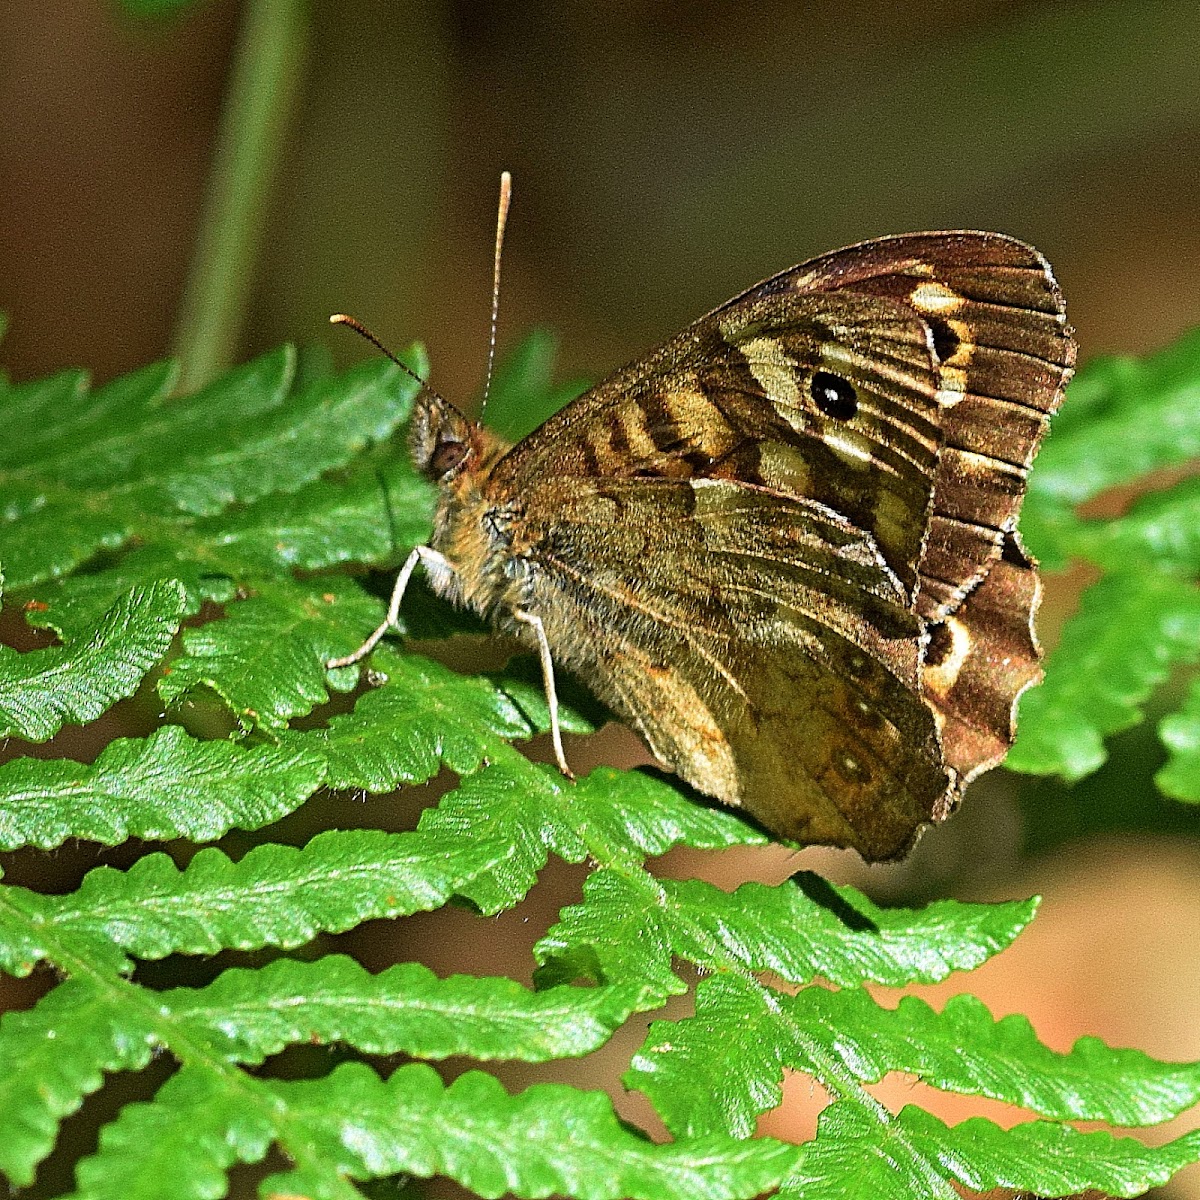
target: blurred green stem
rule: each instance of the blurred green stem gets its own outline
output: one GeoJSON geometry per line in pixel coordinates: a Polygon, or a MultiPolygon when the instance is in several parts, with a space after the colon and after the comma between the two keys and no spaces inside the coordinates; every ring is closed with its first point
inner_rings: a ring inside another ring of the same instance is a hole
{"type": "Polygon", "coordinates": [[[178,319],[172,352],[182,363],[180,390],[194,391],[230,365],[236,351],[249,300],[265,226],[271,183],[283,151],[286,132],[303,69],[308,27],[308,0],[246,0],[215,148],[214,159],[192,261],[178,319]]]}

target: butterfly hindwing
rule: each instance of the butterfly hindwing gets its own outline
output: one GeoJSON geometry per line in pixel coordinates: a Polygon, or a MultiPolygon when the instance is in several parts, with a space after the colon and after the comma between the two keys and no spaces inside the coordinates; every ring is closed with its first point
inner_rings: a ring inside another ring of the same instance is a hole
{"type": "Polygon", "coordinates": [[[781,837],[857,847],[873,859],[901,854],[951,784],[940,764],[935,722],[919,695],[920,621],[868,536],[820,505],[728,480],[596,480],[577,489],[539,532],[539,609],[559,662],[576,670],[605,701],[639,728],[660,760],[702,790],[748,810],[781,837]]]}

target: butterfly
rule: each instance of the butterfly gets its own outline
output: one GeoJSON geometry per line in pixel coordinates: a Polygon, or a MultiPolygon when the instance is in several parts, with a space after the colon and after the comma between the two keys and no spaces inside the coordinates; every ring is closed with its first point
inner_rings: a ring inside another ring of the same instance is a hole
{"type": "Polygon", "coordinates": [[[397,581],[387,619],[358,652],[329,666],[358,661],[396,621],[408,578],[422,564],[436,593],[477,613],[540,653],[558,765],[569,776],[558,725],[555,668],[567,668],[640,733],[659,762],[700,791],[746,811],[781,840],[855,847],[868,861],[902,857],[923,827],[950,814],[970,779],[1001,761],[1014,737],[1015,700],[1041,673],[1033,620],[1041,592],[1036,566],[1015,530],[1027,472],[1073,368],[1075,348],[1059,288],[1045,259],[1028,245],[998,233],[957,231],[882,237],[815,258],[754,285],[587,391],[513,446],[425,387],[409,425],[412,459],[438,490],[432,538],[410,556],[397,581]]]}

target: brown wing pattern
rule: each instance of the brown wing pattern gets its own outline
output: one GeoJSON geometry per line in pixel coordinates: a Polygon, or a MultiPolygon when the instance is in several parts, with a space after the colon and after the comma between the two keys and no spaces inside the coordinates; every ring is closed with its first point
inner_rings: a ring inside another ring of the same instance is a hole
{"type": "Polygon", "coordinates": [[[499,461],[486,486],[490,496],[521,506],[527,528],[523,552],[541,568],[536,599],[555,653],[645,733],[657,755],[701,789],[748,808],[784,837],[857,846],[870,859],[902,853],[920,822],[946,815],[968,778],[1000,760],[1012,740],[1015,697],[1040,674],[1032,620],[1038,597],[1037,571],[1014,533],[1027,471],[1072,368],[1074,349],[1057,284],[1038,252],[1000,234],[948,233],[881,239],[816,259],[753,287],[571,404],[499,461]]]}
{"type": "Polygon", "coordinates": [[[1045,259],[1032,247],[995,233],[930,233],[880,239],[813,260],[782,277],[799,292],[852,289],[909,303],[928,324],[938,365],[943,444],[937,467],[929,535],[922,561],[919,611],[932,620],[954,610],[988,565],[1000,556],[1004,533],[1014,528],[1029,467],[1073,370],[1076,347],[1066,320],[1063,296],[1045,259]]]}
{"type": "Polygon", "coordinates": [[[778,834],[798,841],[854,846],[872,860],[898,856],[942,801],[951,782],[940,765],[936,725],[919,693],[920,621],[869,536],[823,507],[726,480],[647,480],[594,481],[556,508],[553,522],[529,532],[539,538],[539,609],[557,658],[587,679],[598,695],[641,730],[658,758],[702,790],[748,810],[778,834]]]}
{"type": "Polygon", "coordinates": [[[940,439],[937,377],[926,326],[910,308],[884,298],[846,294],[771,295],[763,293],[709,315],[638,362],[620,370],[537,429],[496,465],[489,488],[498,495],[524,496],[547,480],[604,478],[733,479],[828,506],[874,537],[888,566],[911,594],[918,588],[917,569],[931,497],[940,439]],[[849,380],[855,388],[856,411],[849,419],[825,414],[813,399],[810,385],[819,371],[849,380]]]}

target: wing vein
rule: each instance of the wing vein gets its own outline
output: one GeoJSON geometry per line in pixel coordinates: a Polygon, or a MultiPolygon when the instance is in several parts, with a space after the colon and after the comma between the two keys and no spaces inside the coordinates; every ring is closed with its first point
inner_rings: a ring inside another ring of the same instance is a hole
{"type": "MultiPolygon", "coordinates": [[[[652,609],[632,595],[623,595],[576,570],[567,563],[552,554],[543,554],[541,561],[552,564],[586,588],[608,595],[622,604],[633,608],[653,620],[669,628],[678,630],[701,658],[750,706],[750,698],[726,666],[696,638],[684,623],[652,609]]],[[[728,641],[728,635],[713,631],[713,635],[728,641]]]]}

